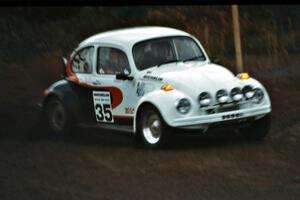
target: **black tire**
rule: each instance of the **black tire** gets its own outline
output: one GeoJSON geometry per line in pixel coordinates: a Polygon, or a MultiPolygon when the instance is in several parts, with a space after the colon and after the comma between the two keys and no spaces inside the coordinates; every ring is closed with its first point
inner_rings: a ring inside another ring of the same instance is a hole
{"type": "Polygon", "coordinates": [[[255,121],[248,127],[246,128],[241,128],[240,127],[239,132],[243,138],[250,140],[261,140],[269,133],[271,125],[271,118],[270,114],[268,114],[262,118],[255,121]]]}
{"type": "Polygon", "coordinates": [[[161,115],[157,109],[153,106],[149,105],[146,105],[146,106],[142,108],[138,117],[137,126],[137,137],[139,141],[143,143],[144,147],[148,148],[149,149],[156,149],[161,147],[166,143],[169,133],[169,127],[164,121],[161,115]]]}
{"type": "Polygon", "coordinates": [[[52,134],[59,135],[67,134],[70,132],[71,128],[71,120],[67,110],[64,105],[58,98],[54,97],[50,97],[46,102],[44,109],[44,118],[45,124],[47,128],[52,134]]]}

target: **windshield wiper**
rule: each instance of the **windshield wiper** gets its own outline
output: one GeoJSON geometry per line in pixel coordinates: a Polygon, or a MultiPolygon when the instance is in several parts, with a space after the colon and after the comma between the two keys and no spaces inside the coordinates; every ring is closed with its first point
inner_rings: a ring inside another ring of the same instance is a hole
{"type": "Polygon", "coordinates": [[[157,63],[157,67],[162,66],[160,65],[168,64],[174,62],[179,62],[182,60],[173,59],[171,60],[165,61],[158,64],[157,63]]]}
{"type": "Polygon", "coordinates": [[[196,60],[202,58],[203,61],[204,59],[203,60],[204,56],[194,56],[196,57],[192,57],[184,60],[182,61],[184,62],[196,60]]]}

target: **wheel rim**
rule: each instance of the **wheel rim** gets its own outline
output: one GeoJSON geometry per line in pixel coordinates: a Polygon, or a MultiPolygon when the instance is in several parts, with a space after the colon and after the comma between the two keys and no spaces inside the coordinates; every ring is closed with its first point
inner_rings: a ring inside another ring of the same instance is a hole
{"type": "Polygon", "coordinates": [[[158,115],[154,112],[149,112],[143,119],[143,134],[146,141],[151,144],[155,144],[158,143],[161,137],[161,121],[158,115]]]}
{"type": "Polygon", "coordinates": [[[60,102],[56,102],[58,101],[51,103],[49,108],[48,111],[48,118],[49,124],[52,129],[57,132],[62,131],[64,127],[66,122],[66,118],[64,109],[60,102]]]}

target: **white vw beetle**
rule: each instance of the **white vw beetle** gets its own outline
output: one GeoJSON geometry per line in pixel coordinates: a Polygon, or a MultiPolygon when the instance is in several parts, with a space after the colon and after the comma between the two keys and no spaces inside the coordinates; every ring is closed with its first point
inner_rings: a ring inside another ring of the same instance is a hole
{"type": "Polygon", "coordinates": [[[263,85],[245,73],[235,75],[225,68],[211,62],[199,41],[188,33],[175,29],[163,27],[139,27],[106,32],[95,35],[83,41],[71,55],[68,61],[64,58],[64,78],[51,85],[45,92],[45,97],[42,103],[46,121],[52,131],[58,133],[68,131],[74,126],[89,127],[95,127],[133,132],[147,147],[154,148],[163,144],[174,131],[188,132],[192,130],[202,132],[214,127],[231,126],[248,138],[255,139],[263,138],[268,132],[270,128],[270,119],[271,105],[269,97],[263,85]]]}

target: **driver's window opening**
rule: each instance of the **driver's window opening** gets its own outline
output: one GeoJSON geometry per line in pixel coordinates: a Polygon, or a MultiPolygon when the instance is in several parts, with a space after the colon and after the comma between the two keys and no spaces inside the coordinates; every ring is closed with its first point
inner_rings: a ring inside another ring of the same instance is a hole
{"type": "Polygon", "coordinates": [[[98,49],[97,68],[97,73],[100,74],[122,74],[129,75],[131,71],[130,68],[128,60],[126,54],[122,51],[118,49],[114,48],[105,47],[101,47],[98,49]]]}
{"type": "Polygon", "coordinates": [[[72,71],[75,73],[91,73],[92,71],[93,55],[94,51],[94,47],[89,47],[82,49],[76,53],[73,59],[72,66],[72,71]]]}

